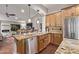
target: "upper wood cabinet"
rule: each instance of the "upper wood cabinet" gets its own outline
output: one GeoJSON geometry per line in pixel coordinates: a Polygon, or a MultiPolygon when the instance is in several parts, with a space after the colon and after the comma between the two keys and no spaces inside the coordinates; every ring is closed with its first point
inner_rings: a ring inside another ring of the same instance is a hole
{"type": "Polygon", "coordinates": [[[46,18],[46,26],[55,26],[56,15],[52,14],[51,15],[47,15],[46,18]]]}
{"type": "Polygon", "coordinates": [[[56,12],[56,26],[62,26],[62,12],[58,12],[57,14],[56,12]]]}
{"type": "Polygon", "coordinates": [[[57,26],[61,26],[62,25],[61,21],[62,23],[62,13],[60,11],[59,13],[48,15],[46,18],[46,26],[53,26],[51,27],[57,26]]]}
{"type": "Polygon", "coordinates": [[[79,16],[79,5],[75,7],[76,9],[76,15],[79,16]]]}
{"type": "Polygon", "coordinates": [[[52,26],[56,26],[56,14],[52,14],[50,15],[51,23],[50,21],[51,25],[52,26]]]}
{"type": "Polygon", "coordinates": [[[51,15],[47,15],[46,18],[46,26],[49,26],[51,21],[50,16],[51,15]]]}
{"type": "Polygon", "coordinates": [[[72,16],[76,16],[76,7],[72,7],[71,10],[71,14],[72,16]]]}
{"type": "Polygon", "coordinates": [[[79,5],[75,5],[75,6],[67,8],[63,10],[61,11],[63,12],[58,12],[54,14],[51,14],[46,17],[46,26],[51,26],[49,25],[54,26],[64,26],[62,24],[63,20],[67,17],[74,16],[79,16],[79,5]]]}
{"type": "Polygon", "coordinates": [[[75,7],[69,7],[71,8],[64,9],[63,14],[65,17],[70,16],[75,16],[76,14],[75,15],[76,11],[75,7]]]}

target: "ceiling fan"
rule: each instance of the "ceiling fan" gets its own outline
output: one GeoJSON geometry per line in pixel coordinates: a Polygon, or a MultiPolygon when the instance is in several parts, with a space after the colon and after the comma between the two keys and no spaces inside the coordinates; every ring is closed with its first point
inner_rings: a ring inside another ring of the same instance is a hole
{"type": "Polygon", "coordinates": [[[16,16],[16,14],[11,14],[7,12],[8,6],[7,4],[6,7],[6,11],[5,15],[8,17],[12,16],[16,16]]]}

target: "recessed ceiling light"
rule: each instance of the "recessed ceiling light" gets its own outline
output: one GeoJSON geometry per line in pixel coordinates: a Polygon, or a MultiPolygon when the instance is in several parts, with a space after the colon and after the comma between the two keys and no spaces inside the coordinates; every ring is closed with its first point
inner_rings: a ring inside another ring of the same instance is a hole
{"type": "Polygon", "coordinates": [[[24,13],[24,9],[21,9],[21,12],[24,13]]]}

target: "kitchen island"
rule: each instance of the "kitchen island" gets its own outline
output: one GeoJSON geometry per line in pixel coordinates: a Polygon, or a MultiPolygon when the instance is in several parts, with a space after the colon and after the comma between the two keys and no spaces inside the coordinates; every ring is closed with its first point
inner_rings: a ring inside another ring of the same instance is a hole
{"type": "MultiPolygon", "coordinates": [[[[34,54],[34,53],[37,53],[41,51],[45,48],[46,48],[49,43],[51,43],[52,40],[52,43],[53,43],[53,39],[55,39],[55,38],[53,38],[53,36],[54,34],[58,34],[58,35],[54,35],[59,37],[58,40],[59,40],[59,39],[61,37],[60,34],[62,34],[62,31],[58,30],[57,31],[51,31],[51,32],[33,32],[33,33],[28,33],[28,34],[19,34],[19,35],[14,35],[15,38],[16,39],[16,45],[17,45],[17,53],[24,54],[24,53],[33,53],[34,54]]],[[[57,41],[59,45],[59,42],[57,41]]],[[[57,40],[57,39],[56,39],[57,40]]],[[[55,41],[55,40],[54,40],[55,41]]]]}

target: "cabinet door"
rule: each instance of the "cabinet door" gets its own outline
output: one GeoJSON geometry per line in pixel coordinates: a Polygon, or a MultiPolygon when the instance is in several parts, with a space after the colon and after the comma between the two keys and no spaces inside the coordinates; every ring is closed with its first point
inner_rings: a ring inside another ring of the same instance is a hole
{"type": "Polygon", "coordinates": [[[76,9],[76,15],[79,16],[79,5],[75,7],[76,9]]]}
{"type": "Polygon", "coordinates": [[[26,43],[25,39],[21,40],[20,41],[18,40],[16,44],[17,46],[17,53],[22,54],[26,53],[26,43]]]}
{"type": "Polygon", "coordinates": [[[62,39],[62,34],[57,34],[59,33],[55,34],[54,33],[54,38],[53,43],[57,45],[61,45],[59,44],[61,43],[63,38],[62,39]]]}
{"type": "Polygon", "coordinates": [[[76,16],[76,7],[71,7],[70,13],[71,11],[71,16],[76,16]]]}
{"type": "Polygon", "coordinates": [[[51,21],[50,16],[51,15],[47,15],[46,18],[46,26],[49,26],[51,21]]]}
{"type": "Polygon", "coordinates": [[[56,26],[62,26],[62,14],[63,13],[60,12],[56,13],[56,26]]]}
{"type": "Polygon", "coordinates": [[[50,38],[49,34],[46,34],[44,40],[44,47],[46,47],[50,42],[50,38]]]}
{"type": "Polygon", "coordinates": [[[69,8],[68,8],[63,11],[64,13],[64,15],[65,17],[70,16],[75,16],[76,15],[76,11],[75,7],[71,7],[69,8]]]}
{"type": "Polygon", "coordinates": [[[51,25],[52,26],[56,26],[56,16],[57,15],[53,14],[51,16],[50,14],[51,23],[50,21],[51,25]]]}
{"type": "Polygon", "coordinates": [[[64,12],[64,16],[67,17],[72,15],[72,13],[71,8],[67,8],[69,9],[66,9],[62,12],[64,12]]]}
{"type": "Polygon", "coordinates": [[[53,33],[51,33],[50,36],[50,43],[54,44],[53,43],[54,37],[53,38],[53,33]]]}
{"type": "Polygon", "coordinates": [[[46,16],[46,26],[55,26],[56,24],[56,15],[55,14],[51,14],[51,15],[46,16]]]}
{"type": "Polygon", "coordinates": [[[40,52],[44,47],[44,40],[42,38],[38,38],[38,52],[40,52]]]}

